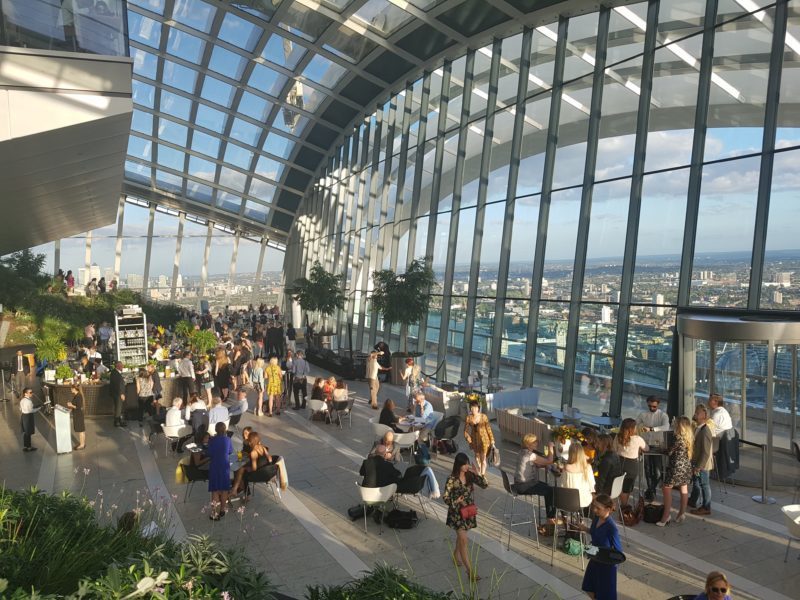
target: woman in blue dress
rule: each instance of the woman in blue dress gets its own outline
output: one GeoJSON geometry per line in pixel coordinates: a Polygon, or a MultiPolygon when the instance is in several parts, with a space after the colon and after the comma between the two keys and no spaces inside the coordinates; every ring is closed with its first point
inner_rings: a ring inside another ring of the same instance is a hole
{"type": "Polygon", "coordinates": [[[209,492],[211,492],[211,511],[210,520],[217,521],[224,515],[231,487],[230,466],[230,456],[233,452],[231,440],[226,434],[226,427],[224,423],[218,421],[215,428],[216,434],[209,440],[207,452],[209,459],[209,492]]]}
{"type": "MultiPolygon", "coordinates": [[[[621,542],[617,526],[612,517],[614,510],[614,502],[607,494],[599,494],[594,499],[592,505],[594,516],[590,529],[591,543],[599,548],[609,548],[622,552],[621,542]]],[[[582,589],[592,598],[598,600],[617,600],[617,565],[603,563],[594,558],[590,558],[582,583],[582,589]]]]}

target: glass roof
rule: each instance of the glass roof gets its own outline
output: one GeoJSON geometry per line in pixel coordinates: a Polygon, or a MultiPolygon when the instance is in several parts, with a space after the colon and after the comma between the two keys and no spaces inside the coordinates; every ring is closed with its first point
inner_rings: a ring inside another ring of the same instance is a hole
{"type": "Polygon", "coordinates": [[[471,45],[459,24],[467,23],[471,35],[508,35],[534,19],[517,8],[538,3],[518,0],[499,3],[477,0],[128,0],[128,23],[133,71],[133,114],[126,166],[126,192],[204,215],[222,223],[285,240],[305,191],[337,142],[360,116],[374,112],[375,105],[425,70],[438,67],[446,50],[471,45]]]}

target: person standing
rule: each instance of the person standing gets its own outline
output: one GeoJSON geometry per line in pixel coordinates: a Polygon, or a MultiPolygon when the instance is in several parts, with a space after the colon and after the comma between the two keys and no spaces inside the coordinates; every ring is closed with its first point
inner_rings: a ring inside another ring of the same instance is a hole
{"type": "Polygon", "coordinates": [[[135,380],[137,392],[138,410],[137,414],[139,427],[141,428],[143,424],[143,419],[145,412],[152,415],[152,407],[154,394],[153,389],[153,382],[151,377],[146,368],[140,368],[135,380]]]}
{"type": "Polygon", "coordinates": [[[179,380],[179,396],[183,399],[185,404],[188,400],[189,396],[193,391],[193,382],[195,378],[195,372],[192,360],[192,355],[190,351],[185,351],[182,358],[178,363],[177,368],[177,372],[179,380]]]}
{"type": "Polygon", "coordinates": [[[30,375],[30,365],[28,360],[23,354],[22,350],[17,350],[14,362],[14,368],[13,373],[16,393],[18,398],[21,398],[26,387],[27,381],[30,375]]]}
{"type": "Polygon", "coordinates": [[[234,452],[231,440],[226,434],[226,425],[222,422],[217,422],[215,429],[216,435],[210,438],[207,453],[210,459],[209,468],[209,485],[208,489],[211,494],[211,502],[212,508],[210,517],[211,521],[218,521],[225,513],[231,487],[230,466],[230,455],[234,452]]]}
{"type": "Polygon", "coordinates": [[[694,419],[697,425],[694,434],[694,440],[692,454],[692,489],[689,504],[695,507],[689,511],[692,515],[707,516],[711,514],[711,489],[709,477],[713,466],[713,421],[709,421],[708,409],[701,403],[695,408],[694,419]]]}
{"type": "Polygon", "coordinates": [[[66,283],[67,295],[73,295],[74,291],[75,279],[72,270],[68,270],[66,277],[66,283]]]}
{"type": "Polygon", "coordinates": [[[292,350],[287,350],[285,358],[281,362],[281,368],[284,373],[284,384],[283,388],[287,395],[287,404],[288,402],[288,395],[292,393],[294,376],[294,354],[292,350]]]}
{"type": "Polygon", "coordinates": [[[85,430],[84,407],[84,399],[80,385],[74,385],[71,387],[72,395],[72,399],[68,401],[67,406],[71,411],[74,431],[78,436],[79,444],[73,447],[74,450],[81,450],[85,448],[85,430]]]}
{"type": "MultiPolygon", "coordinates": [[[[580,526],[591,534],[591,545],[601,548],[613,549],[621,553],[622,547],[618,529],[616,524],[611,516],[615,508],[613,500],[607,494],[599,494],[594,499],[592,506],[593,516],[591,526],[587,529],[585,525],[580,526]]],[[[581,589],[588,594],[590,598],[598,600],[617,600],[617,565],[602,563],[594,558],[590,558],[587,567],[583,580],[581,589]]]]}
{"type": "Polygon", "coordinates": [[[614,446],[614,450],[620,457],[625,475],[625,479],[623,485],[623,490],[620,495],[619,500],[623,507],[627,505],[630,494],[632,492],[639,469],[639,456],[650,448],[641,436],[636,434],[636,420],[629,418],[622,420],[619,433],[617,434],[614,446]]]}
{"type": "Polygon", "coordinates": [[[294,353],[296,352],[296,331],[294,328],[292,323],[288,323],[286,331],[287,348],[294,353]]]}
{"type": "MultiPolygon", "coordinates": [[[[277,356],[271,357],[265,370],[266,388],[266,393],[268,397],[268,416],[273,417],[273,406],[275,402],[283,392],[283,372],[279,367],[277,356]]],[[[278,404],[276,412],[280,416],[280,404],[278,404]]]]}
{"type": "Polygon", "coordinates": [[[469,556],[467,532],[477,526],[477,510],[475,506],[473,494],[475,484],[484,489],[488,487],[488,482],[475,466],[470,464],[468,457],[465,453],[459,452],[455,457],[452,471],[446,483],[443,499],[448,508],[446,525],[456,531],[456,545],[453,554],[453,559],[457,566],[464,566],[470,583],[481,579],[472,568],[469,556]]]}
{"type": "Polygon", "coordinates": [[[469,413],[466,418],[464,436],[468,444],[473,451],[475,456],[478,472],[481,476],[485,475],[488,466],[487,461],[487,457],[490,449],[494,447],[495,443],[492,430],[487,415],[481,413],[479,403],[475,401],[469,403],[469,413]]]}
{"type": "MultiPolygon", "coordinates": [[[[663,446],[664,432],[670,431],[669,416],[659,408],[661,400],[658,396],[649,396],[646,400],[648,410],[640,413],[636,419],[636,425],[646,443],[650,446],[663,446]]],[[[647,486],[645,493],[645,500],[650,501],[654,499],[657,487],[663,476],[663,462],[661,456],[649,455],[644,457],[644,467],[647,486]]]]}
{"type": "Polygon", "coordinates": [[[101,294],[105,294],[106,292],[106,282],[105,277],[101,277],[97,284],[97,289],[100,295],[101,294]]]}
{"type": "Polygon", "coordinates": [[[31,387],[25,387],[22,392],[22,397],[20,401],[21,421],[21,428],[23,439],[23,452],[37,451],[37,449],[31,445],[31,438],[35,431],[35,413],[39,411],[41,407],[34,407],[33,400],[33,393],[31,387]]]}
{"type": "Polygon", "coordinates": [[[370,394],[370,402],[371,408],[378,410],[378,392],[380,388],[380,383],[378,377],[380,371],[385,369],[379,364],[378,360],[379,352],[375,351],[371,351],[367,359],[366,368],[366,378],[368,383],[370,394]]]}
{"type": "Polygon", "coordinates": [[[125,425],[124,420],[125,388],[126,384],[121,372],[123,367],[123,362],[117,361],[112,370],[110,376],[110,393],[114,409],[114,427],[121,427],[125,425]]]}
{"type": "Polygon", "coordinates": [[[306,408],[307,386],[307,378],[310,373],[310,367],[304,356],[303,351],[298,351],[295,356],[292,367],[294,377],[293,382],[294,410],[298,410],[302,408],[306,408]],[[300,396],[302,396],[302,406],[300,403],[300,396]]]}
{"type": "Polygon", "coordinates": [[[663,487],[664,506],[661,520],[655,524],[662,528],[671,522],[672,488],[678,487],[681,495],[679,512],[675,520],[678,524],[685,519],[685,513],[688,503],[688,485],[692,479],[692,471],[693,435],[690,420],[683,415],[675,420],[675,441],[668,454],[669,461],[663,487]]]}
{"type": "Polygon", "coordinates": [[[719,394],[711,394],[708,399],[709,417],[714,424],[714,432],[717,437],[722,436],[724,432],[733,428],[733,424],[731,416],[724,406],[723,397],[719,394]]]}

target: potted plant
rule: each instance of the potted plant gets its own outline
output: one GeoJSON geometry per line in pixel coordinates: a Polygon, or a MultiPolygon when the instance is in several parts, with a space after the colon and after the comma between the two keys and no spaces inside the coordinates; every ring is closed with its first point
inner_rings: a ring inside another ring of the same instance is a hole
{"type": "Polygon", "coordinates": [[[191,322],[186,320],[182,320],[177,323],[175,327],[175,334],[181,338],[185,339],[189,339],[194,331],[194,327],[191,322]]]}
{"type": "Polygon", "coordinates": [[[345,294],[343,289],[344,275],[340,274],[336,275],[325,270],[319,262],[315,261],[308,278],[298,278],[287,291],[300,304],[301,308],[307,312],[318,312],[324,318],[320,337],[331,334],[325,334],[328,317],[344,307],[345,301],[345,294]]]}
{"type": "Polygon", "coordinates": [[[401,324],[401,343],[403,350],[392,355],[392,383],[400,384],[405,358],[419,356],[419,353],[408,354],[406,343],[408,326],[418,323],[428,311],[432,297],[431,289],[435,282],[434,272],[424,259],[414,259],[404,273],[398,274],[389,269],[373,271],[373,290],[371,299],[373,311],[382,314],[385,322],[389,325],[396,323],[401,324]]]}
{"type": "Polygon", "coordinates": [[[56,368],[55,373],[57,383],[62,383],[71,381],[74,375],[73,370],[69,366],[65,364],[61,364],[56,368]]]}
{"type": "Polygon", "coordinates": [[[190,334],[189,338],[194,354],[204,356],[211,350],[216,347],[218,342],[216,336],[212,330],[195,330],[190,334]]]}
{"type": "Polygon", "coordinates": [[[51,334],[35,338],[36,355],[40,360],[45,361],[49,364],[55,364],[66,359],[67,352],[67,348],[60,338],[51,334]]]}

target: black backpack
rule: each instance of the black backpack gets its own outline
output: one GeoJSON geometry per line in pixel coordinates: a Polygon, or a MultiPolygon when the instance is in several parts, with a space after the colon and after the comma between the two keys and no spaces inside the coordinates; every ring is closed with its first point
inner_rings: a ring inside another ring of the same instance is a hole
{"type": "Polygon", "coordinates": [[[411,529],[415,527],[419,520],[417,513],[413,510],[402,510],[394,509],[384,516],[384,522],[389,528],[402,529],[411,529]]]}

